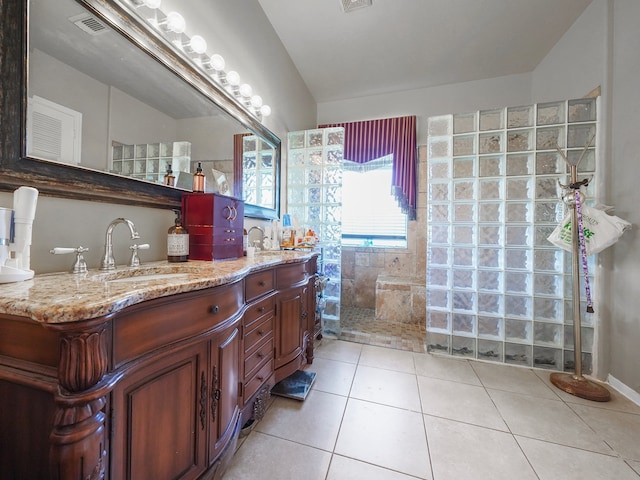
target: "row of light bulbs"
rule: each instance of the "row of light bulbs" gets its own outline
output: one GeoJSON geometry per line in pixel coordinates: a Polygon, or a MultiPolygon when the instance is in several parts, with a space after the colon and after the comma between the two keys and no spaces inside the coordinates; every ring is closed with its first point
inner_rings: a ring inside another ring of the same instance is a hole
{"type": "MultiPolygon", "coordinates": [[[[160,20],[152,19],[150,23],[167,32],[172,32],[178,35],[180,40],[173,43],[186,52],[194,55],[193,60],[197,65],[211,72],[211,76],[215,79],[241,102],[248,111],[259,117],[268,117],[271,113],[271,107],[263,103],[262,97],[253,93],[252,87],[246,83],[241,83],[240,75],[234,70],[224,72],[225,60],[220,54],[206,55],[207,43],[201,35],[195,35],[189,38],[184,33],[186,29],[186,23],[183,16],[179,12],[171,11],[160,20]]],[[[161,0],[129,0],[134,7],[145,6],[153,10],[158,10],[161,4],[161,0]]]]}

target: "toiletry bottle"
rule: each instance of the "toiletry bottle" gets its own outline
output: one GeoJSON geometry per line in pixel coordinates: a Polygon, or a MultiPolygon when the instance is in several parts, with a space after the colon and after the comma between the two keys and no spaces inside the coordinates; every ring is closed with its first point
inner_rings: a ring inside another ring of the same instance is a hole
{"type": "Polygon", "coordinates": [[[290,214],[284,214],[282,224],[283,225],[281,247],[287,248],[295,246],[292,240],[294,233],[292,227],[290,214]]]}
{"type": "Polygon", "coordinates": [[[175,225],[168,229],[167,244],[167,258],[168,262],[184,262],[188,261],[189,251],[189,235],[187,229],[182,224],[180,212],[176,211],[175,225]]]}
{"type": "Polygon", "coordinates": [[[196,172],[193,177],[193,192],[204,192],[205,182],[205,176],[202,172],[201,162],[199,162],[197,167],[196,172]]]}
{"type": "Polygon", "coordinates": [[[164,185],[170,186],[174,186],[175,179],[170,163],[167,168],[166,174],[164,176],[164,185]]]}
{"type": "Polygon", "coordinates": [[[243,256],[247,256],[248,238],[248,233],[246,229],[243,229],[243,256]]]}

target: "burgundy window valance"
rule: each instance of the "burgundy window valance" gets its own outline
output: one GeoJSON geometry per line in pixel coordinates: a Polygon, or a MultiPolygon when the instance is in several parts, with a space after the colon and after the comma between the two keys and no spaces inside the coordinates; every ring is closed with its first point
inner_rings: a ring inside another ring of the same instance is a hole
{"type": "Polygon", "coordinates": [[[404,213],[413,221],[416,217],[416,116],[406,116],[393,118],[354,122],[319,125],[319,128],[336,127],[341,127],[345,128],[344,145],[344,159],[359,163],[366,163],[384,156],[393,155],[392,190],[404,213]]]}

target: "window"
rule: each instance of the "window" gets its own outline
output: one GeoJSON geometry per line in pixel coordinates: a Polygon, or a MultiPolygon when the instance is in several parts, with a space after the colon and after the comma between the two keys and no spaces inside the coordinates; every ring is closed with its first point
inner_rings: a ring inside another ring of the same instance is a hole
{"type": "Polygon", "coordinates": [[[398,247],[406,248],[407,226],[407,217],[402,212],[392,192],[391,184],[392,180],[392,157],[384,157],[365,164],[344,161],[344,165],[342,189],[342,245],[349,246],[398,247]]]}

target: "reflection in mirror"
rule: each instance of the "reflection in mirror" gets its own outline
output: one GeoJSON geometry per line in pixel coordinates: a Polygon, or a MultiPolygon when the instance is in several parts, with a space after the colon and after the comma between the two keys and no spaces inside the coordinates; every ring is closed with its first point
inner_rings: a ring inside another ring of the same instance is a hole
{"type": "MultiPolygon", "coordinates": [[[[55,0],[29,0],[28,115],[26,138],[28,157],[113,175],[117,179],[125,176],[147,183],[162,184],[170,164],[178,188],[190,189],[190,184],[179,179],[189,179],[194,165],[200,162],[212,188],[222,188],[222,176],[228,185],[234,185],[233,135],[256,129],[274,141],[273,176],[279,177],[280,142],[271,132],[229,102],[212,81],[181,59],[180,52],[171,52],[147,26],[135,26],[136,33],[131,35],[127,28],[135,19],[130,13],[123,13],[121,3],[108,0],[55,0]],[[62,141],[66,134],[73,142],[62,141]],[[223,109],[216,105],[221,98],[223,109]],[[91,11],[83,7],[83,3],[91,7],[91,11]],[[120,32],[127,31],[127,38],[120,32]]],[[[277,208],[279,192],[275,192],[272,204],[247,209],[250,215],[272,218],[277,208]]]]}
{"type": "Polygon", "coordinates": [[[275,152],[273,147],[254,135],[243,136],[242,177],[243,184],[242,191],[244,200],[249,203],[264,207],[268,207],[274,203],[276,183],[274,173],[274,164],[275,152]]]}
{"type": "Polygon", "coordinates": [[[80,165],[85,167],[154,182],[161,183],[170,164],[178,180],[182,172],[190,173],[192,162],[227,162],[227,168],[232,166],[232,134],[247,131],[243,126],[219,110],[209,99],[196,93],[158,62],[142,52],[97,17],[72,0],[31,0],[30,10],[29,95],[31,107],[28,111],[27,150],[31,157],[80,165]],[[60,140],[67,136],[81,139],[78,145],[79,152],[59,148],[69,143],[60,140]],[[79,120],[72,122],[65,119],[74,114],[79,120]]]}

